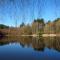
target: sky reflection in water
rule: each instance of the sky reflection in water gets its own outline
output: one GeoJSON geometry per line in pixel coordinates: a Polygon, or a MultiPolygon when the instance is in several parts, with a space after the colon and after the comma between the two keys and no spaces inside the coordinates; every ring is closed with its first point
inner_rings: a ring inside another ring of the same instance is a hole
{"type": "MultiPolygon", "coordinates": [[[[40,48],[42,50],[39,50],[39,48],[40,46],[38,47],[38,45],[41,45],[41,43],[40,43],[41,41],[38,41],[38,42],[35,40],[35,42],[32,41],[27,41],[27,39],[25,41],[21,39],[22,41],[20,43],[19,42],[13,42],[13,43],[10,42],[10,43],[7,44],[4,44],[4,45],[0,45],[0,58],[2,60],[4,59],[4,60],[9,60],[10,59],[10,60],[13,60],[14,59],[14,60],[40,60],[41,59],[41,60],[60,60],[60,53],[59,50],[56,50],[55,48],[53,48],[53,46],[50,46],[51,48],[48,48],[48,46],[47,47],[43,47],[44,49],[42,49],[40,48]],[[25,44],[25,46],[22,46],[22,43],[24,43],[25,44]],[[26,43],[30,42],[29,44],[26,43]],[[36,44],[34,45],[34,43],[36,44]],[[27,45],[29,45],[28,47],[27,45]],[[36,48],[34,49],[34,48],[36,48]],[[39,42],[39,43],[38,42],[39,42]],[[20,43],[21,43],[21,44],[20,43]],[[30,45],[29,45],[30,44],[30,45]]],[[[0,41],[2,42],[1,40],[0,41]]],[[[49,43],[50,43],[50,40],[49,43]]],[[[37,38],[38,39],[38,38],[37,38]]],[[[55,39],[56,39],[56,38],[55,39]]],[[[33,40],[33,39],[32,39],[33,40]]],[[[46,43],[46,42],[45,42],[46,43]]],[[[57,48],[57,47],[56,47],[57,48]]]]}

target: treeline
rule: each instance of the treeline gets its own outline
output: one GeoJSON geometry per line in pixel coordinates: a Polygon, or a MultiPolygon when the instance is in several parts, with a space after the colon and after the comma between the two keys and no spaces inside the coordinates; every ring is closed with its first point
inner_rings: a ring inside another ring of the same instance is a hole
{"type": "Polygon", "coordinates": [[[44,33],[53,33],[60,34],[60,18],[58,18],[52,22],[50,21],[47,22],[44,27],[44,33]]]}
{"type": "Polygon", "coordinates": [[[44,20],[45,19],[35,19],[30,26],[29,24],[25,25],[23,22],[20,26],[20,33],[23,34],[40,34],[38,33],[45,34],[43,33],[48,34],[56,34],[60,33],[60,18],[59,18],[55,19],[55,20],[51,22],[52,21],[49,21],[45,23],[44,20]]]}
{"type": "Polygon", "coordinates": [[[0,24],[0,29],[3,29],[8,28],[10,27],[3,24],[0,24]]]}
{"type": "Polygon", "coordinates": [[[52,21],[49,21],[45,23],[44,20],[45,19],[36,19],[30,24],[26,24],[24,23],[20,24],[20,27],[14,28],[12,28],[8,26],[1,24],[0,25],[0,29],[3,29],[8,28],[4,31],[10,30],[8,31],[10,34],[14,34],[17,33],[19,35],[26,35],[39,34],[45,34],[43,33],[48,34],[60,34],[60,18],[59,18],[55,19],[55,20],[51,22],[52,21]],[[9,27],[10,29],[11,30],[8,29],[9,27]]]}

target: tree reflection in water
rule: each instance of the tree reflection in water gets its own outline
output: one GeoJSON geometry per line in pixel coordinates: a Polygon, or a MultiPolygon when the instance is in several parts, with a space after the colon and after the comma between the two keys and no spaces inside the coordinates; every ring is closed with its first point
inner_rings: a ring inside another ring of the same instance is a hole
{"type": "Polygon", "coordinates": [[[60,51],[60,37],[56,37],[54,42],[53,43],[54,48],[59,51],[60,51]]]}
{"type": "Polygon", "coordinates": [[[22,47],[30,47],[31,46],[32,38],[33,37],[20,37],[20,40],[18,41],[22,47]]]}
{"type": "Polygon", "coordinates": [[[40,37],[8,37],[0,39],[0,46],[1,46],[11,43],[18,43],[16,42],[20,43],[20,46],[24,47],[22,48],[26,47],[29,48],[27,47],[31,47],[36,51],[44,51],[45,46],[46,47],[50,49],[54,49],[58,51],[60,51],[60,37],[44,37],[46,38],[40,37]]]}
{"type": "Polygon", "coordinates": [[[60,51],[60,37],[46,37],[48,38],[44,38],[46,47],[50,48],[51,49],[56,49],[54,50],[60,51]]]}
{"type": "Polygon", "coordinates": [[[44,43],[44,39],[41,37],[36,37],[32,39],[32,46],[34,50],[39,51],[44,51],[45,44],[44,43]]]}

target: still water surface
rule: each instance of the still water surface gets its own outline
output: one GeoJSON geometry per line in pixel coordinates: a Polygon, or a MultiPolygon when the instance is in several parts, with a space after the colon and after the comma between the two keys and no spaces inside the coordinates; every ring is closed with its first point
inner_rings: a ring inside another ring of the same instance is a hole
{"type": "Polygon", "coordinates": [[[0,41],[0,60],[60,60],[60,37],[49,37],[45,38],[39,37],[32,38],[34,37],[7,37],[5,38],[1,38],[0,41]]]}

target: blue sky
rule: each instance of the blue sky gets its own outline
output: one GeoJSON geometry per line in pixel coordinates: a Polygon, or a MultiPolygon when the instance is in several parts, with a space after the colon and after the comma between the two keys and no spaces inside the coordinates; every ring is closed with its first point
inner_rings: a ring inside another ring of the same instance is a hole
{"type": "Polygon", "coordinates": [[[46,22],[49,20],[53,21],[55,19],[60,17],[60,0],[0,0],[0,24],[3,24],[11,26],[15,26],[16,24],[16,20],[17,22],[18,27],[22,22],[25,22],[27,25],[27,23],[31,23],[34,19],[41,18],[43,18],[45,21],[46,22]]]}

